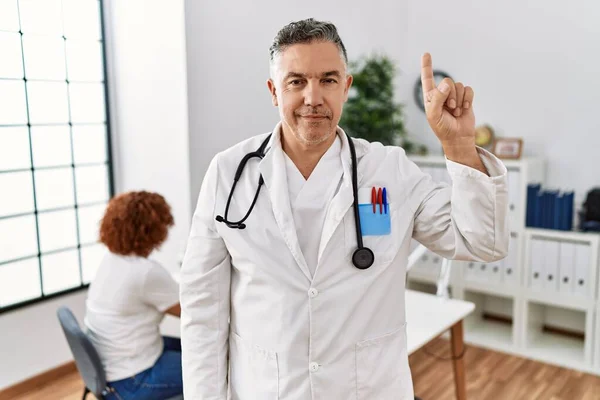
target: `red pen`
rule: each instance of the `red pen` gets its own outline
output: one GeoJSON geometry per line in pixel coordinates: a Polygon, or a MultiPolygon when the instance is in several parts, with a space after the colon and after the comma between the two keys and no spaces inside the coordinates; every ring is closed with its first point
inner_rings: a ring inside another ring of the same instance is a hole
{"type": "Polygon", "coordinates": [[[377,202],[379,205],[380,214],[384,213],[383,212],[383,203],[382,188],[380,188],[378,189],[377,198],[377,202]]]}
{"type": "Polygon", "coordinates": [[[373,213],[376,213],[377,195],[375,187],[373,187],[372,190],[371,197],[371,201],[373,209],[373,213]]]}

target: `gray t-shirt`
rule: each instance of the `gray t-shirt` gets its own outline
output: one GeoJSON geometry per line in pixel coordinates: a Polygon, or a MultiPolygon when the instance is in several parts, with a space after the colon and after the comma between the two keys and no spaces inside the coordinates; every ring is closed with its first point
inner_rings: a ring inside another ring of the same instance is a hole
{"type": "Polygon", "coordinates": [[[179,302],[179,289],[169,272],[156,262],[142,257],[118,255],[108,252],[102,261],[89,290],[86,306],[86,315],[84,321],[89,336],[99,354],[105,368],[107,381],[115,381],[130,377],[153,366],[163,351],[163,344],[159,326],[167,309],[179,302]]]}

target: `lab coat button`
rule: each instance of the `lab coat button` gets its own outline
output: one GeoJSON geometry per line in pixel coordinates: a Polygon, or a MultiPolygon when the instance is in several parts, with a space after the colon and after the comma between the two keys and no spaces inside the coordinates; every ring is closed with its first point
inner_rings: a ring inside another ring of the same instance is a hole
{"type": "Polygon", "coordinates": [[[311,372],[317,372],[319,369],[319,364],[315,362],[311,362],[313,363],[310,363],[309,368],[311,372]]]}
{"type": "Polygon", "coordinates": [[[313,288],[311,288],[310,290],[309,288],[308,294],[310,298],[314,298],[318,296],[319,293],[317,289],[313,288]]]}

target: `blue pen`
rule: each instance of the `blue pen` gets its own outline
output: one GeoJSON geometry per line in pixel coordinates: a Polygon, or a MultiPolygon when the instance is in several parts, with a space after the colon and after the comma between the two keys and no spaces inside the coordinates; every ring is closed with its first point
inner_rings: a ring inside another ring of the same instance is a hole
{"type": "Polygon", "coordinates": [[[384,186],[383,190],[382,197],[385,213],[386,215],[388,212],[388,207],[387,198],[386,189],[384,186]]]}

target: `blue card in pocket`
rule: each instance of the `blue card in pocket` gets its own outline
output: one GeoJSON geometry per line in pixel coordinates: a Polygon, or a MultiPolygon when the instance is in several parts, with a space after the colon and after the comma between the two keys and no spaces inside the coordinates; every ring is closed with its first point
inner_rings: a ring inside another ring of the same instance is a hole
{"type": "Polygon", "coordinates": [[[363,236],[372,236],[389,235],[391,231],[390,211],[388,206],[387,213],[383,212],[381,214],[378,206],[374,214],[372,204],[359,204],[359,214],[361,226],[361,232],[363,236]]]}

